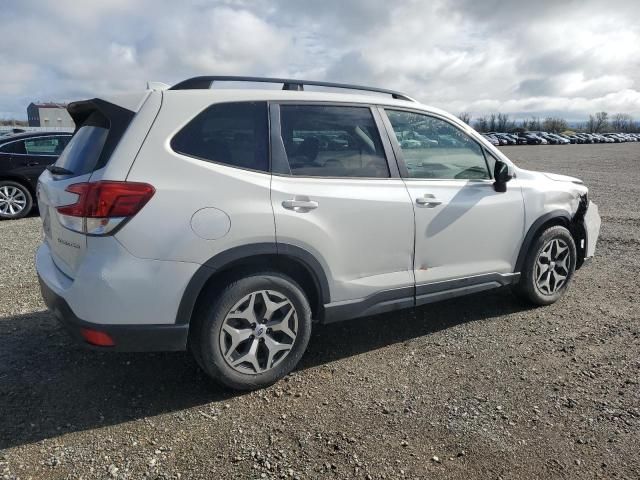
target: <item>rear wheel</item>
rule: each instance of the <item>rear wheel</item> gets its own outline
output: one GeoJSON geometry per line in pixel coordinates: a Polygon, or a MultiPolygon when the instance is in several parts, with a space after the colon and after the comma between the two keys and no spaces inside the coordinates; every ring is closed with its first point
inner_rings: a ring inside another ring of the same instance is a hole
{"type": "Polygon", "coordinates": [[[17,182],[11,181],[0,181],[0,219],[15,219],[22,218],[28,214],[31,210],[33,205],[33,200],[29,189],[25,186],[17,182]]]}
{"type": "Polygon", "coordinates": [[[543,231],[533,245],[524,263],[520,280],[515,290],[519,297],[531,303],[538,305],[546,305],[556,302],[567,290],[575,270],[576,260],[576,247],[570,232],[563,226],[553,226],[543,231]]]}
{"type": "Polygon", "coordinates": [[[304,353],[309,340],[311,329],[311,310],[302,289],[291,279],[274,272],[266,272],[249,276],[232,282],[221,292],[211,292],[211,300],[202,306],[196,319],[190,344],[198,363],[209,376],[223,384],[234,389],[247,390],[261,388],[272,384],[292,371],[304,353]]]}

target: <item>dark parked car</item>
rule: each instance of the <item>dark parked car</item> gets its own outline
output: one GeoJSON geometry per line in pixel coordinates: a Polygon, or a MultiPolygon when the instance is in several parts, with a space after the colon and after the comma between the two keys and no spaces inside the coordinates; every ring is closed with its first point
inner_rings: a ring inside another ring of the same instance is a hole
{"type": "Polygon", "coordinates": [[[593,138],[587,134],[585,133],[580,133],[575,135],[579,136],[578,137],[583,139],[584,143],[589,144],[590,144],[594,143],[593,138]]]}
{"type": "Polygon", "coordinates": [[[516,145],[516,140],[514,139],[509,135],[505,133],[493,133],[493,136],[498,138],[501,142],[504,141],[506,142],[506,145],[516,145]]]}
{"type": "Polygon", "coordinates": [[[71,138],[72,134],[67,132],[27,132],[0,138],[0,219],[15,219],[24,217],[31,211],[36,201],[35,191],[38,178],[47,166],[55,162],[71,138]]]}
{"type": "Polygon", "coordinates": [[[0,138],[7,136],[13,135],[19,133],[25,132],[25,130],[18,128],[12,128],[11,130],[5,131],[0,132],[0,138]]]}
{"type": "Polygon", "coordinates": [[[521,137],[516,134],[510,134],[511,137],[515,140],[518,145],[527,145],[528,143],[527,139],[523,137],[521,137]]]}
{"type": "Polygon", "coordinates": [[[534,134],[526,132],[522,133],[518,133],[520,137],[525,139],[528,145],[538,145],[542,143],[542,139],[534,134]]]}

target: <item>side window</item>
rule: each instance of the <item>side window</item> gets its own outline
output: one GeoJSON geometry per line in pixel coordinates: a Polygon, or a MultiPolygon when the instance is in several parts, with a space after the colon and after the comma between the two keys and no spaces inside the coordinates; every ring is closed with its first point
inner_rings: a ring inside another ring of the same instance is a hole
{"type": "Polygon", "coordinates": [[[0,153],[19,154],[25,154],[25,146],[24,141],[16,141],[14,142],[8,143],[4,145],[0,146],[0,153]]]}
{"type": "Polygon", "coordinates": [[[370,109],[366,107],[351,107],[312,105],[281,105],[281,132],[292,175],[302,176],[388,178],[390,175],[380,136],[370,109]]]}
{"type": "Polygon", "coordinates": [[[241,102],[217,104],[211,106],[199,114],[171,139],[171,146],[174,151],[204,160],[241,168],[269,172],[267,102],[241,102]]]}
{"type": "Polygon", "coordinates": [[[53,137],[37,137],[26,139],[24,143],[25,145],[26,153],[30,155],[59,155],[63,149],[61,138],[52,136],[53,137]]]}
{"type": "Polygon", "coordinates": [[[427,115],[410,112],[393,110],[385,110],[402,150],[402,155],[407,168],[409,178],[436,179],[491,179],[481,146],[455,126],[443,120],[427,115]]]}

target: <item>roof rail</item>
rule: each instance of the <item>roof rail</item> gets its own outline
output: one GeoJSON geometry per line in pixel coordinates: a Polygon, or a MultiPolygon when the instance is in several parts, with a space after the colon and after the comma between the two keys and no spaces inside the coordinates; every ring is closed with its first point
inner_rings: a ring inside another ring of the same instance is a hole
{"type": "Polygon", "coordinates": [[[395,99],[410,101],[415,103],[415,100],[407,95],[396,91],[372,87],[329,82],[277,78],[234,76],[198,76],[180,82],[169,89],[174,90],[210,89],[214,82],[219,81],[253,82],[270,83],[279,83],[283,84],[283,90],[288,90],[303,91],[305,85],[365,91],[380,93],[391,95],[395,99]]]}

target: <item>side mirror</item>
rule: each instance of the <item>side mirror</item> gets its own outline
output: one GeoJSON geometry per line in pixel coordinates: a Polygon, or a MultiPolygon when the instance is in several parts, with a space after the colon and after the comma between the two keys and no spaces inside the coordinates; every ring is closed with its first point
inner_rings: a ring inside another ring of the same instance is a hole
{"type": "Polygon", "coordinates": [[[513,168],[509,165],[501,161],[496,160],[494,170],[494,188],[496,192],[506,192],[506,186],[507,182],[511,180],[514,176],[513,168]]]}

